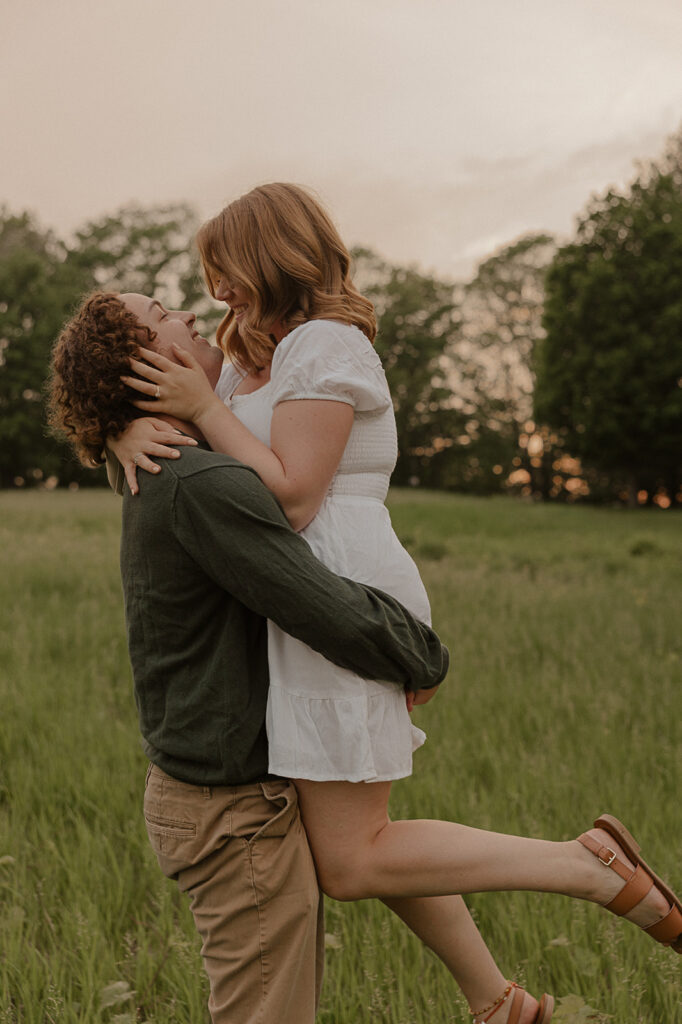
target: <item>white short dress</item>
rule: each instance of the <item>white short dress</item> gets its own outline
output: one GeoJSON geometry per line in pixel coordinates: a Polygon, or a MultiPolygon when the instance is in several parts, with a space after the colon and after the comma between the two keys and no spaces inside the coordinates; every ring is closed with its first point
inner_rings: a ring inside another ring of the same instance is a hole
{"type": "MultiPolygon", "coordinates": [[[[270,426],[274,406],[283,401],[301,399],[334,400],[354,407],[354,422],[342,459],[318,514],[301,533],[319,559],[335,573],[382,589],[399,599],[420,621],[431,622],[428,598],[414,562],[395,536],[384,502],[397,455],[396,429],[390,395],[381,363],[371,343],[358,328],[333,321],[317,320],[302,324],[283,339],[274,353],[270,381],[252,394],[233,395],[242,377],[233,365],[225,365],[216,391],[234,413],[263,442],[270,446],[270,426]]],[[[410,775],[413,751],[425,741],[425,734],[412,724],[400,686],[383,681],[368,681],[334,664],[268,622],[270,686],[266,720],[271,774],[315,780],[385,781],[410,775]]]]}

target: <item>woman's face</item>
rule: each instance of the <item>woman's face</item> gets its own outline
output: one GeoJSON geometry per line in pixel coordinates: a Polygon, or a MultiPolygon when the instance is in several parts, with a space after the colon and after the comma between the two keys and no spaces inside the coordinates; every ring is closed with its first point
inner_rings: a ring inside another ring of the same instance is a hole
{"type": "MultiPolygon", "coordinates": [[[[251,305],[252,294],[240,283],[231,284],[223,272],[213,276],[213,287],[214,297],[220,302],[226,302],[235,317],[238,332],[242,322],[247,314],[251,305]]],[[[261,326],[279,343],[290,332],[279,319],[271,324],[261,326]]]]}
{"type": "Polygon", "coordinates": [[[247,290],[239,283],[230,283],[225,275],[221,275],[213,278],[213,285],[216,299],[227,303],[230,307],[237,323],[243,318],[248,309],[250,301],[250,296],[247,290]]]}
{"type": "MultiPolygon", "coordinates": [[[[251,296],[248,290],[242,285],[238,283],[232,284],[225,275],[213,276],[214,297],[218,300],[226,302],[232,311],[238,330],[240,323],[248,312],[251,302],[251,296]]],[[[288,332],[281,321],[278,320],[266,326],[267,331],[279,342],[288,332]]]]}

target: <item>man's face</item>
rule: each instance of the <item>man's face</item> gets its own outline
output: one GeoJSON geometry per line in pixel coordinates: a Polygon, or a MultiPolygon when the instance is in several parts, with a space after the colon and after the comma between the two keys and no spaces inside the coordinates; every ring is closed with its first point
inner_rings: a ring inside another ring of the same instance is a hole
{"type": "Polygon", "coordinates": [[[196,357],[214,389],[218,380],[223,363],[223,352],[198,334],[194,327],[196,316],[191,312],[166,310],[158,301],[136,293],[121,294],[120,299],[142,324],[148,327],[156,334],[156,338],[145,345],[175,362],[179,362],[173,350],[173,343],[196,357]]]}

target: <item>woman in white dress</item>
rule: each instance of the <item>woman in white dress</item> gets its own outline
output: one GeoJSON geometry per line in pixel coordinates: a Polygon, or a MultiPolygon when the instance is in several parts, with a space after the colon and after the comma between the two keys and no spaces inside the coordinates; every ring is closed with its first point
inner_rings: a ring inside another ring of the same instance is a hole
{"type": "MultiPolygon", "coordinates": [[[[349,255],[324,209],[304,190],[294,185],[274,184],[252,189],[201,228],[198,243],[210,292],[230,306],[217,337],[229,359],[214,395],[192,357],[176,352],[183,366],[150,351],[132,367],[150,382],[125,377],[128,383],[157,400],[136,403],[145,411],[169,413],[196,424],[211,446],[254,467],[279,500],[292,526],[303,534],[318,557],[337,573],[388,591],[424,621],[429,619],[428,601],[416,567],[393,532],[384,502],[397,451],[392,405],[380,361],[372,345],[376,329],[373,307],[351,284],[349,255]]],[[[339,900],[380,897],[446,964],[463,990],[477,1022],[495,1017],[495,1023],[546,1024],[552,1016],[553,998],[536,999],[503,978],[459,895],[468,892],[516,889],[560,892],[606,905],[621,893],[613,908],[682,953],[682,904],[657,878],[647,893],[630,880],[639,850],[619,824],[607,816],[576,841],[557,843],[491,833],[444,821],[390,821],[387,810],[391,781],[411,774],[413,750],[426,738],[410,721],[411,705],[425,703],[434,691],[405,694],[392,684],[363,680],[331,664],[299,642],[269,626],[271,691],[267,722],[271,773],[294,779],[322,889],[339,900]]],[[[146,453],[159,454],[152,429],[139,419],[112,445],[134,489],[136,468],[153,469],[146,453]]]]}

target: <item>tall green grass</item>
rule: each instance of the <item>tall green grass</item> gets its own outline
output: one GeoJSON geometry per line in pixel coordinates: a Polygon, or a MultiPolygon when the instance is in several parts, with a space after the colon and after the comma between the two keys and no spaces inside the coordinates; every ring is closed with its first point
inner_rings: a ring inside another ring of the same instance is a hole
{"type": "MultiPolygon", "coordinates": [[[[435,700],[415,714],[430,738],[415,758],[415,774],[394,786],[393,816],[453,818],[480,827],[558,839],[574,838],[602,809],[618,814],[636,833],[648,857],[681,890],[682,854],[680,723],[682,554],[679,517],[658,512],[547,506],[398,491],[390,499],[396,529],[418,560],[432,599],[435,622],[452,651],[452,673],[435,700]]],[[[0,1024],[154,1021],[204,1023],[206,994],[197,938],[185,901],[160,873],[147,843],[140,809],[145,766],[139,745],[126,650],[117,561],[120,503],[107,493],[5,493],[0,495],[0,981],[0,1024]]],[[[632,1024],[682,1023],[682,960],[594,906],[546,895],[508,893],[473,896],[467,900],[503,971],[537,992],[549,990],[562,999],[563,1020],[584,1021],[591,1006],[598,1020],[632,1024]]],[[[374,902],[344,905],[327,902],[327,973],[320,1019],[323,1024],[431,1024],[468,1021],[465,1005],[447,973],[386,909],[374,902]]]]}

